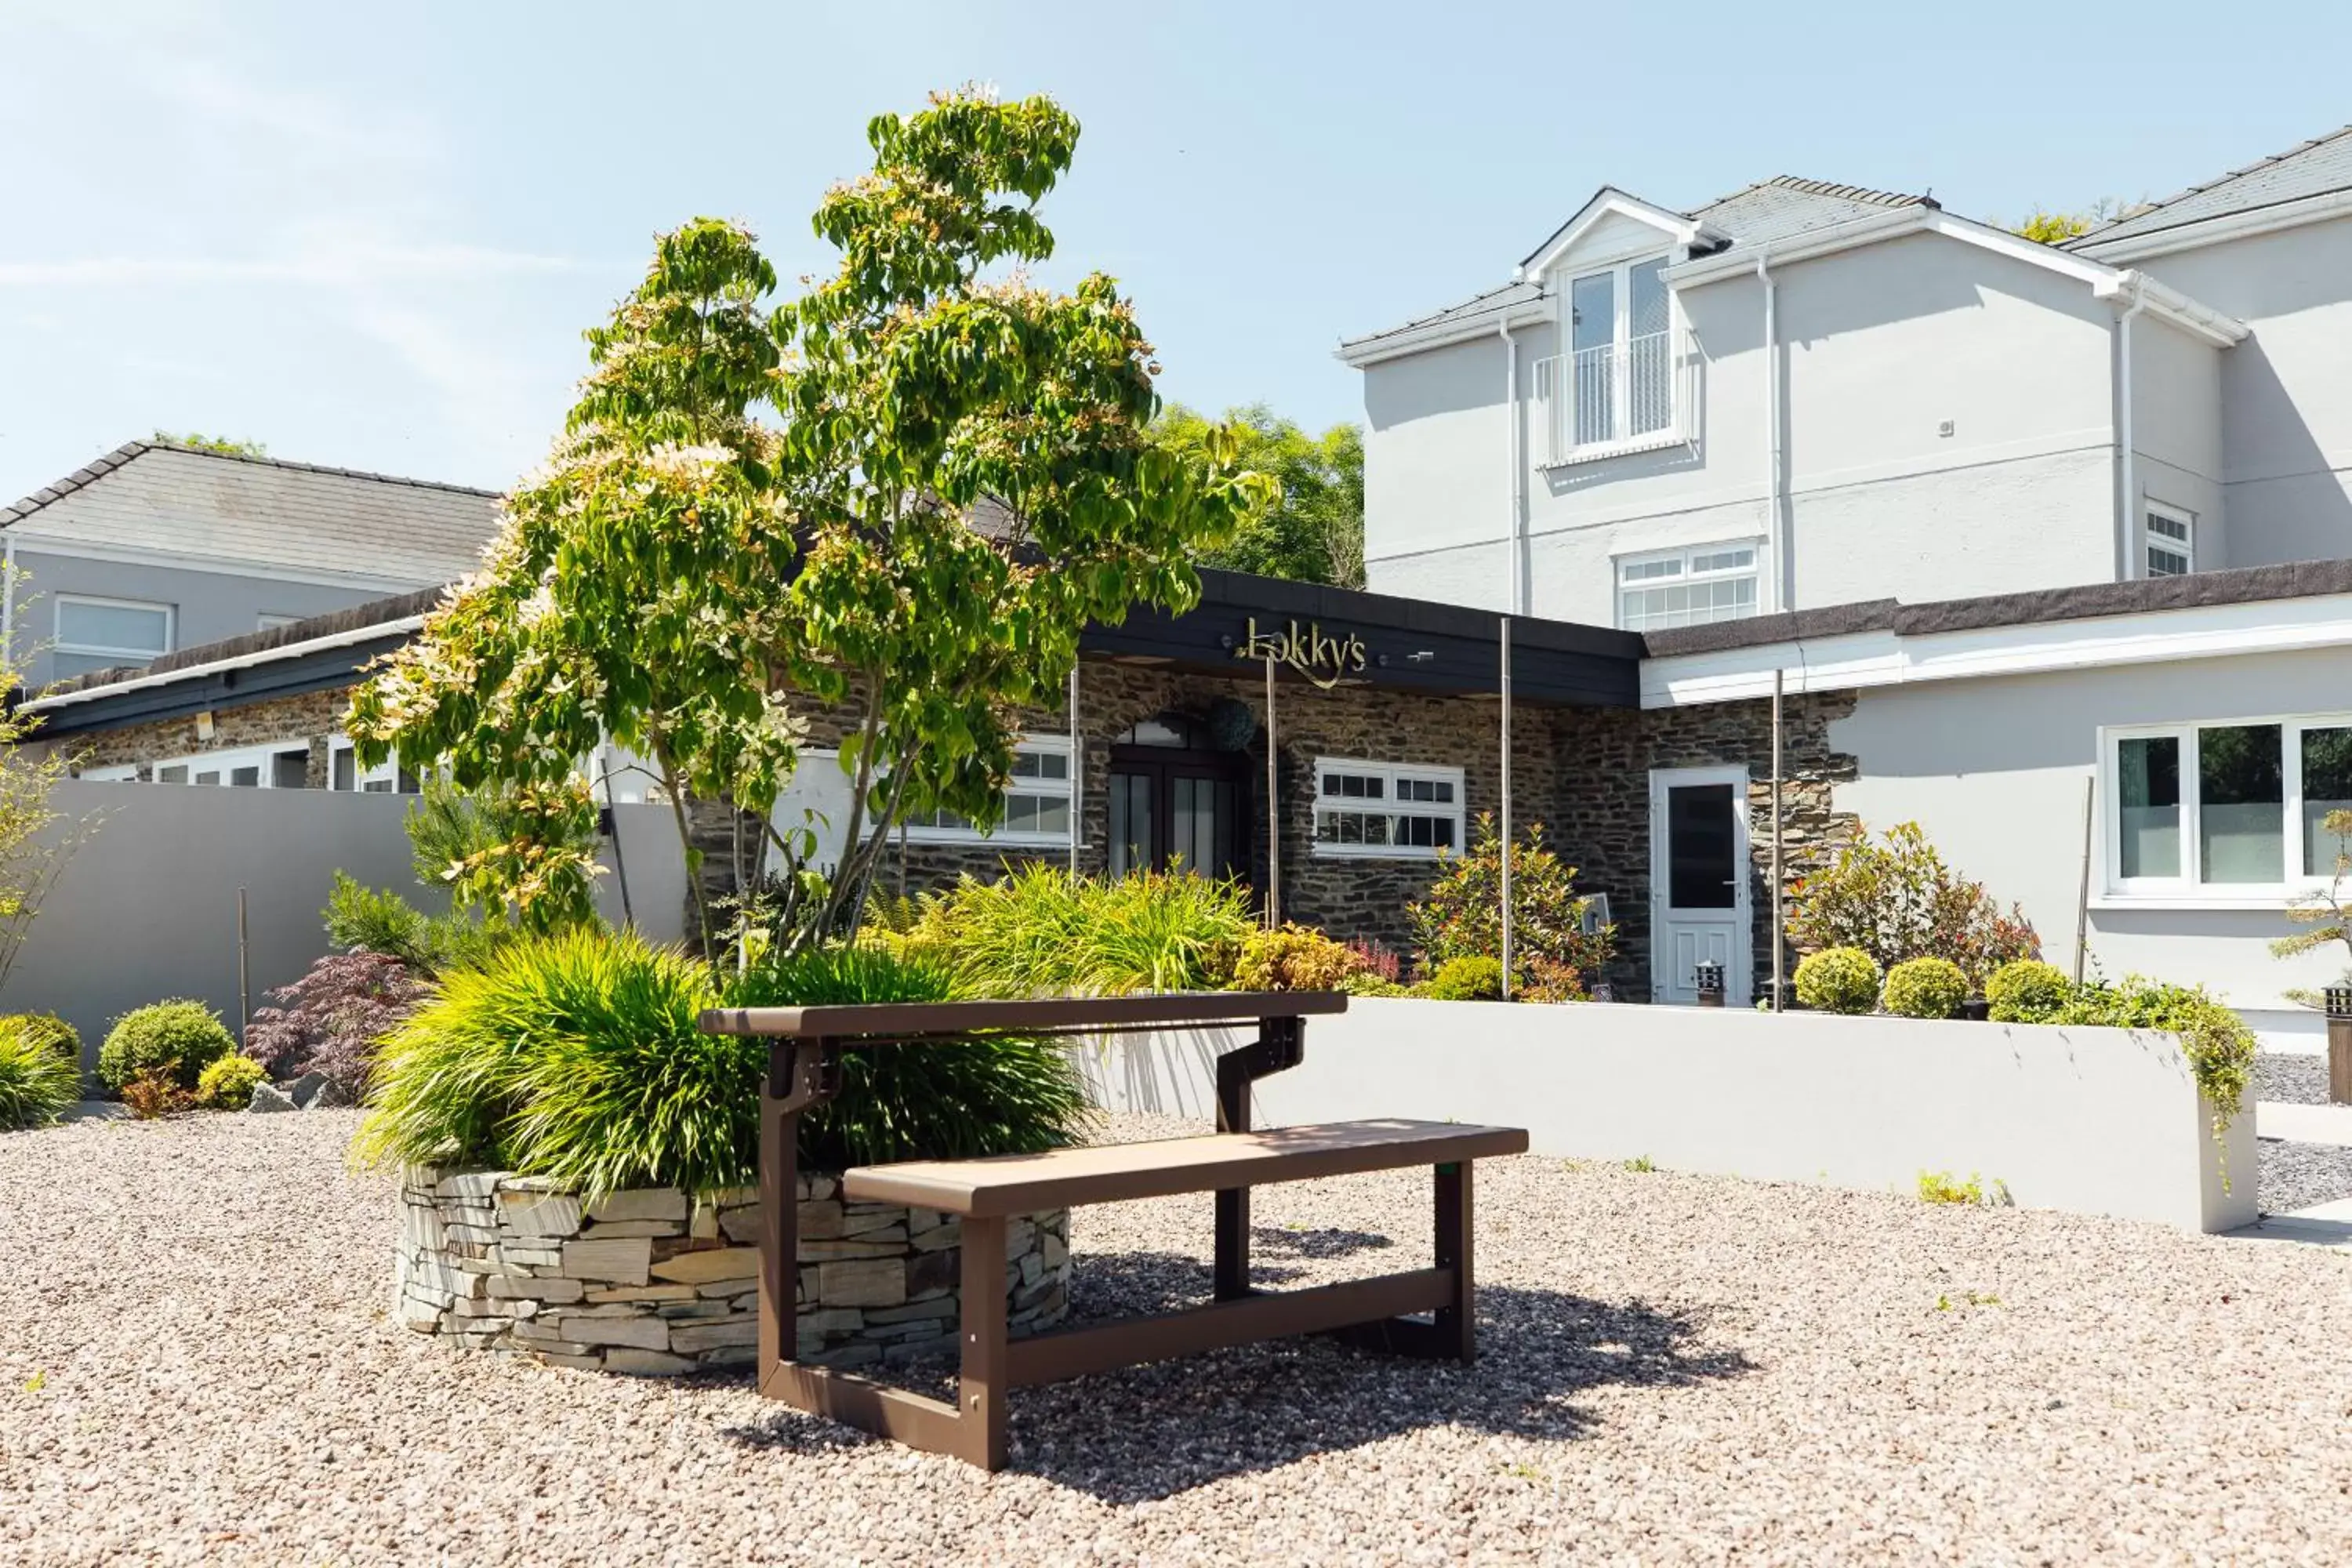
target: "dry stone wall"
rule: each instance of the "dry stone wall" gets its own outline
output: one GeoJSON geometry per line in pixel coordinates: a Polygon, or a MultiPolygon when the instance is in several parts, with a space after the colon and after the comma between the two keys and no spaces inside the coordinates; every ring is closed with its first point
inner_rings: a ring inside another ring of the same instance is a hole
{"type": "MultiPolygon", "coordinates": [[[[726,1191],[697,1203],[677,1188],[629,1189],[592,1204],[546,1180],[498,1172],[453,1172],[417,1167],[404,1173],[394,1310],[404,1325],[468,1349],[521,1352],[558,1365],[635,1375],[668,1375],[751,1362],[756,1355],[758,1245],[761,1212],[755,1189],[726,1191]]],[[[798,1355],[835,1368],[897,1363],[952,1348],[960,1307],[960,1222],[933,1211],[844,1200],[835,1178],[807,1174],[799,1187],[798,1355]]],[[[1054,1325],[1068,1312],[1067,1210],[1013,1219],[1007,1228],[1006,1287],[1011,1331],[1016,1337],[1054,1325]]]]}

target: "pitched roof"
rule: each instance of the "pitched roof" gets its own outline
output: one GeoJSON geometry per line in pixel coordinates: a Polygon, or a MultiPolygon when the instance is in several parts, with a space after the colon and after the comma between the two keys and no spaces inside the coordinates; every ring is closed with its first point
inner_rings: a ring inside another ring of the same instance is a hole
{"type": "Polygon", "coordinates": [[[2352,126],[2348,126],[2181,191],[2066,242],[2066,247],[2095,253],[2103,245],[2165,231],[2211,219],[2352,188],[2352,126]]]}
{"type": "MultiPolygon", "coordinates": [[[[1893,209],[1936,205],[1927,196],[1885,192],[1783,175],[1759,182],[1680,216],[1730,235],[1728,250],[1776,241],[1893,209]]],[[[1342,357],[1391,338],[1451,326],[1491,323],[1508,311],[1545,297],[1538,281],[1517,281],[1489,289],[1459,302],[1386,329],[1341,341],[1342,357]]]]}
{"type": "Polygon", "coordinates": [[[11,506],[0,506],[0,527],[53,540],[425,586],[445,583],[471,570],[497,525],[499,496],[478,489],[151,441],[132,441],[11,506]]]}

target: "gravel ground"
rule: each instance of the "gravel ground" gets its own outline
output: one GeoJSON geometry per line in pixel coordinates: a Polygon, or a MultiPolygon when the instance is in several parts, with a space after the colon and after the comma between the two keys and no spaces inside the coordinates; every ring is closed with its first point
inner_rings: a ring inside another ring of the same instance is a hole
{"type": "Polygon", "coordinates": [[[2256,1057],[2253,1076],[2253,1100],[2304,1104],[2323,1104],[2327,1102],[2326,1058],[2322,1055],[2265,1051],[2256,1057]]]}
{"type": "Polygon", "coordinates": [[[2260,1143],[2261,1168],[2257,1204],[2264,1214],[2282,1214],[2352,1196],[2352,1147],[2266,1140],[2260,1143]]]}
{"type": "MultiPolygon", "coordinates": [[[[2352,1306],[2352,1258],[2316,1247],[2231,1241],[2036,1211],[1936,1208],[1896,1197],[1521,1159],[1480,1167],[1481,1362],[1468,1370],[1364,1356],[1322,1342],[1253,1347],[1013,1395],[1014,1468],[992,1478],[761,1403],[743,1382],[636,1383],[457,1353],[393,1326],[383,1313],[394,1201],[388,1182],[344,1173],[348,1113],[74,1125],[0,1142],[0,1561],[12,1563],[1411,1563],[1459,1562],[2019,1563],[2352,1561],[2352,1366],[2339,1330],[2352,1306]]],[[[1262,1283],[1288,1285],[1426,1258],[1426,1181],[1416,1173],[1260,1191],[1262,1283]]],[[[1077,1297],[1091,1311],[1204,1290],[1209,1204],[1202,1197],[1079,1211],[1077,1297]]]]}

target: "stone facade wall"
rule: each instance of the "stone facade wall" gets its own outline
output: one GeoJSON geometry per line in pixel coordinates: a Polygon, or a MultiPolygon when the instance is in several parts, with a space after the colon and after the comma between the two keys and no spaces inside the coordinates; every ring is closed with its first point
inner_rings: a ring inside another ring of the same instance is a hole
{"type": "MultiPolygon", "coordinates": [[[[755,1360],[760,1206],[755,1190],[727,1191],[698,1204],[677,1188],[631,1189],[590,1205],[551,1183],[505,1173],[411,1169],[404,1173],[394,1309],[404,1325],[466,1348],[526,1353],[562,1366],[638,1375],[668,1375],[755,1360]]],[[[960,1307],[960,1222],[933,1211],[844,1200],[833,1177],[803,1175],[799,1192],[798,1355],[838,1368],[896,1363],[953,1348],[960,1307]]],[[[1068,1310],[1067,1210],[1055,1210],[1010,1222],[1005,1275],[1012,1334],[1028,1334],[1059,1322],[1068,1310]]]]}
{"type": "Polygon", "coordinates": [[[200,739],[194,717],[158,721],[71,737],[66,743],[80,755],[81,766],[136,764],[141,781],[152,781],[154,763],[162,760],[280,742],[305,742],[310,752],[305,787],[324,788],[328,784],[329,736],[341,732],[351,695],[349,688],[338,688],[215,710],[211,739],[200,739]]]}

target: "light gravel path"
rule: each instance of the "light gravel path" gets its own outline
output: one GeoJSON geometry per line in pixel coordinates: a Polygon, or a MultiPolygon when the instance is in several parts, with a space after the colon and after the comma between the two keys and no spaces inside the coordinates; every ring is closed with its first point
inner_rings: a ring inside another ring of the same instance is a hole
{"type": "MultiPolygon", "coordinates": [[[[1477,1200],[1483,1360],[1469,1371],[1360,1356],[1324,1342],[1255,1347],[1013,1395],[1014,1470],[991,1478],[761,1404],[742,1382],[639,1384],[459,1354],[396,1328],[383,1316],[393,1192],[342,1170],[348,1113],[76,1125],[0,1138],[0,1562],[274,1563],[1713,1562],[1811,1563],[2352,1562],[2352,1258],[2046,1213],[1933,1208],[1902,1198],[1521,1159],[1482,1166],[1477,1200]]],[[[1404,1267],[1426,1254],[1426,1180],[1402,1173],[1260,1192],[1266,1284],[1404,1267]]],[[[1206,1198],[1079,1212],[1077,1300],[1093,1310],[1205,1287],[1206,1198]]]]}

